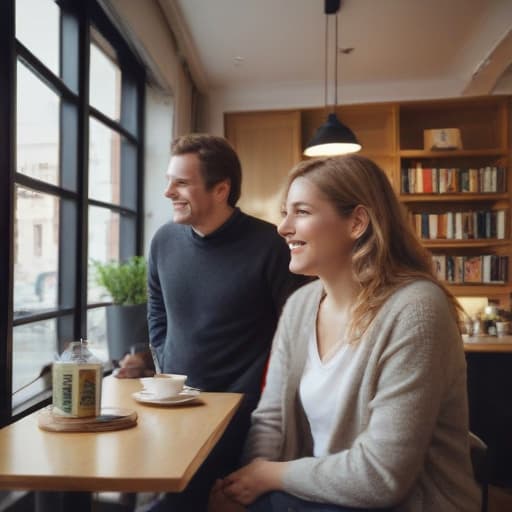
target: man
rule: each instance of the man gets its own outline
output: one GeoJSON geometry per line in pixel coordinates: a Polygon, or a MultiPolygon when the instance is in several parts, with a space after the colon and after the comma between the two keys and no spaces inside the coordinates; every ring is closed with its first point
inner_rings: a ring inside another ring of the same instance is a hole
{"type": "MultiPolygon", "coordinates": [[[[168,185],[165,194],[173,203],[173,221],[161,227],[152,239],[148,267],[148,319],[151,344],[163,372],[187,374],[187,384],[208,391],[244,392],[243,404],[224,436],[184,493],[180,495],[168,495],[168,510],[205,510],[209,490],[215,479],[236,467],[250,420],[250,414],[259,399],[263,375],[280,311],[288,295],[305,282],[305,278],[292,275],[289,271],[289,250],[273,225],[245,214],[236,207],[241,188],[241,167],[237,154],[225,139],[208,135],[194,134],[178,138],[171,144],[171,159],[167,173],[168,185]]],[[[136,358],[123,359],[120,376],[125,376],[136,358]]]]}

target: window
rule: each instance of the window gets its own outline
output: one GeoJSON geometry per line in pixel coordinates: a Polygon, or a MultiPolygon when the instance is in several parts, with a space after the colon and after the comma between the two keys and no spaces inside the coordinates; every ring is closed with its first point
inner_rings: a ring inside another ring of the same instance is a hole
{"type": "Polygon", "coordinates": [[[34,258],[41,258],[42,254],[42,224],[34,224],[33,227],[34,228],[33,233],[33,246],[34,258]]]}
{"type": "Polygon", "coordinates": [[[69,0],[4,0],[0,20],[0,188],[0,229],[9,234],[9,243],[0,248],[0,390],[0,427],[26,408],[29,399],[39,400],[42,379],[38,379],[43,368],[73,339],[88,338],[95,354],[106,361],[105,307],[111,299],[96,284],[91,261],[123,260],[141,252],[142,108],[145,72],[96,2],[76,2],[69,0]]]}

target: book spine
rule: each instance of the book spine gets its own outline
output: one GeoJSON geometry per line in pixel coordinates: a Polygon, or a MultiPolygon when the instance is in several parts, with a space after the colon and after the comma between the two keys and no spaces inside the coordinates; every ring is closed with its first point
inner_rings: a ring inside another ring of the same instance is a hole
{"type": "Polygon", "coordinates": [[[460,240],[464,239],[463,238],[463,225],[462,212],[456,212],[455,215],[455,239],[460,240]]]}
{"type": "Polygon", "coordinates": [[[446,238],[449,239],[453,239],[454,237],[454,213],[452,212],[447,212],[446,217],[447,217],[446,224],[446,238]]]}
{"type": "Polygon", "coordinates": [[[423,193],[423,172],[422,165],[419,161],[416,165],[416,182],[415,180],[416,186],[416,192],[419,193],[423,193]]]}
{"type": "Polygon", "coordinates": [[[496,213],[496,238],[501,239],[505,239],[505,211],[503,210],[498,210],[496,213]]]}
{"type": "Polygon", "coordinates": [[[429,194],[433,192],[432,177],[432,169],[430,168],[425,168],[422,170],[423,184],[423,192],[429,194]]]}
{"type": "Polygon", "coordinates": [[[422,213],[421,216],[421,237],[424,239],[429,239],[430,237],[429,224],[429,215],[426,213],[422,213]]]}
{"type": "Polygon", "coordinates": [[[409,176],[408,169],[402,168],[401,171],[401,189],[402,193],[406,193],[404,194],[410,193],[409,186],[409,176]]]}
{"type": "Polygon", "coordinates": [[[437,239],[438,235],[438,215],[436,214],[431,214],[428,216],[429,234],[429,238],[432,239],[437,239]]]}

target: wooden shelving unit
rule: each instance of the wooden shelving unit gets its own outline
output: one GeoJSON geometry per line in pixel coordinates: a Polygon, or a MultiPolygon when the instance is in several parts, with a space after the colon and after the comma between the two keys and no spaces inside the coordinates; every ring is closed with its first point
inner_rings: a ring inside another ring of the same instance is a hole
{"type": "Polygon", "coordinates": [[[421,150],[400,150],[398,155],[402,158],[419,159],[441,159],[439,158],[455,159],[469,157],[471,158],[476,157],[492,157],[501,156],[506,157],[507,153],[502,149],[494,149],[466,150],[460,149],[462,150],[447,150],[443,151],[421,150]]]}
{"type": "MultiPolygon", "coordinates": [[[[474,238],[472,234],[468,239],[438,238],[423,240],[424,245],[435,254],[471,257],[487,254],[496,255],[511,255],[510,229],[511,219],[510,210],[512,185],[509,159],[510,149],[509,123],[510,115],[510,99],[506,97],[484,97],[422,102],[407,102],[399,106],[398,174],[401,181],[403,172],[417,165],[421,168],[453,168],[457,169],[491,167],[501,167],[506,169],[506,189],[498,192],[412,193],[404,193],[400,183],[399,198],[410,213],[430,215],[456,211],[476,211],[505,210],[505,238],[474,238]],[[451,150],[431,150],[423,147],[423,134],[425,129],[458,128],[461,134],[462,148],[451,150]]],[[[512,268],[509,260],[507,277],[505,283],[446,283],[454,294],[460,296],[486,296],[509,307],[510,303],[512,268]]]]}
{"type": "Polygon", "coordinates": [[[422,244],[429,249],[446,249],[469,248],[482,248],[505,247],[510,246],[510,241],[498,239],[474,239],[472,240],[424,240],[422,244]]]}
{"type": "MultiPolygon", "coordinates": [[[[511,113],[510,96],[486,96],[488,97],[349,105],[336,108],[338,117],[354,131],[363,146],[362,154],[373,160],[384,169],[404,207],[410,212],[442,213],[452,211],[506,210],[506,239],[424,240],[425,246],[435,254],[444,253],[473,256],[485,254],[509,255],[508,275],[505,284],[447,284],[456,296],[486,296],[508,308],[511,304],[512,283],[511,200],[512,196],[511,139],[509,127],[511,113]],[[493,166],[506,168],[506,192],[412,194],[402,193],[401,169],[418,161],[435,168],[464,168],[493,166]],[[423,146],[424,129],[458,128],[461,134],[462,149],[437,151],[425,150],[423,146]]],[[[225,113],[225,132],[239,153],[244,170],[244,186],[241,206],[249,213],[277,222],[281,198],[279,184],[283,182],[289,169],[302,158],[301,151],[320,125],[324,123],[328,112],[322,108],[284,111],[225,113]]]]}
{"type": "Polygon", "coordinates": [[[422,202],[420,203],[435,202],[451,203],[456,202],[493,202],[501,200],[508,201],[511,196],[507,193],[478,193],[480,194],[473,193],[441,194],[407,194],[399,193],[399,199],[404,203],[422,202]]]}

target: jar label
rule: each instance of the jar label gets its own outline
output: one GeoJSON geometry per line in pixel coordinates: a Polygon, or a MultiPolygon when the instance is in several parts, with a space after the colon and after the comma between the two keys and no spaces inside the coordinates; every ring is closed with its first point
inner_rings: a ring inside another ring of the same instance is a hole
{"type": "Polygon", "coordinates": [[[56,362],[53,366],[53,412],[58,415],[74,417],[80,417],[95,416],[100,414],[102,368],[102,364],[81,364],[56,362]]]}

